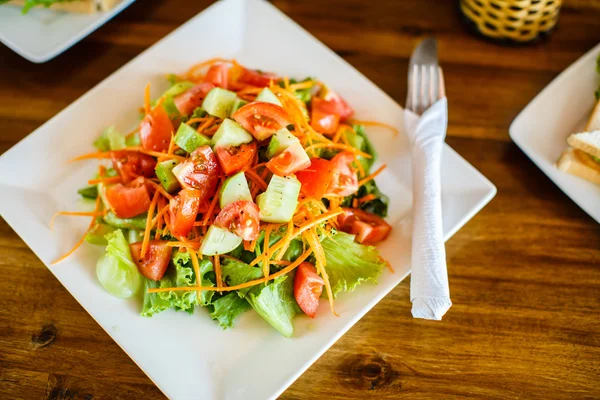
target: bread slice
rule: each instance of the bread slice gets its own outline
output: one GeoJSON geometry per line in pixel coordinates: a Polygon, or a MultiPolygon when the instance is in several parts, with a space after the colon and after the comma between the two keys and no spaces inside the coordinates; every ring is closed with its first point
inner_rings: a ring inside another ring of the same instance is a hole
{"type": "Polygon", "coordinates": [[[596,162],[587,154],[577,149],[568,148],[561,156],[557,163],[557,167],[561,170],[588,180],[596,184],[600,184],[600,164],[596,162]]]}
{"type": "Polygon", "coordinates": [[[585,128],[585,131],[588,132],[600,130],[600,102],[599,100],[593,110],[591,115],[585,128]]]}
{"type": "Polygon", "coordinates": [[[570,135],[567,141],[569,145],[584,152],[592,155],[600,159],[600,130],[595,130],[595,131],[579,133],[574,134],[570,135]]]}
{"type": "MultiPolygon", "coordinates": [[[[72,0],[52,4],[49,8],[55,10],[79,13],[94,13],[98,11],[107,11],[113,8],[123,0],[72,0]]],[[[13,0],[8,3],[20,6],[25,5],[25,0],[13,0]]]]}

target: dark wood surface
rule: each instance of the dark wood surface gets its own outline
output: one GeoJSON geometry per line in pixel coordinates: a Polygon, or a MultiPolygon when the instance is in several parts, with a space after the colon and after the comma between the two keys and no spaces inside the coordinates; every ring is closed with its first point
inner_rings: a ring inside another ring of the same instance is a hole
{"type": "MultiPolygon", "coordinates": [[[[600,398],[600,227],[571,201],[509,140],[508,127],[517,114],[547,83],[600,40],[600,5],[591,0],[567,1],[562,10],[558,28],[548,40],[534,46],[500,47],[470,35],[460,26],[456,0],[366,0],[274,0],[274,4],[361,71],[402,105],[408,57],[417,41],[427,35],[437,35],[450,103],[450,120],[447,142],[498,186],[498,196],[447,243],[451,291],[454,305],[442,322],[415,320],[410,316],[409,279],[397,287],[313,365],[281,397],[287,399],[312,398],[406,398],[567,399],[600,398]]],[[[0,399],[158,399],[164,396],[58,282],[5,222],[0,220],[0,399]]],[[[0,46],[0,154],[12,146],[117,69],[210,4],[210,1],[140,0],[60,57],[42,65],[32,64],[0,46]]]]}

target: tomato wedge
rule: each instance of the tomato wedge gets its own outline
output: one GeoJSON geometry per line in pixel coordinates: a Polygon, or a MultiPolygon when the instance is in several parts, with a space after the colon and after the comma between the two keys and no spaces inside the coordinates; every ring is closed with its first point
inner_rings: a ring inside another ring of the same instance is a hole
{"type": "Polygon", "coordinates": [[[230,63],[224,63],[226,62],[213,65],[209,68],[205,77],[205,82],[207,82],[224,89],[227,89],[229,85],[229,73],[232,66],[230,63]]]}
{"type": "Polygon", "coordinates": [[[252,102],[238,109],[232,116],[240,125],[250,132],[259,141],[267,139],[275,132],[284,127],[288,126],[291,122],[287,113],[281,106],[275,104],[263,102],[252,102]]]}
{"type": "Polygon", "coordinates": [[[332,163],[326,159],[316,158],[311,158],[311,165],[305,169],[296,173],[296,178],[301,182],[301,193],[308,197],[320,199],[327,193],[330,186],[334,171],[334,167],[332,163]]]}
{"type": "Polygon", "coordinates": [[[256,142],[253,142],[234,147],[220,147],[215,149],[218,161],[222,169],[227,176],[232,175],[243,170],[247,167],[251,165],[255,157],[257,150],[256,142]]]}
{"type": "Polygon", "coordinates": [[[336,113],[337,109],[335,106],[326,100],[314,97],[311,102],[311,127],[319,132],[327,134],[331,134],[336,132],[339,126],[340,119],[340,115],[336,113]]]}
{"type": "Polygon", "coordinates": [[[140,125],[140,135],[142,146],[146,149],[156,151],[162,151],[167,150],[171,139],[171,135],[174,130],[173,126],[166,111],[161,105],[153,109],[150,113],[145,116],[140,125]]]}
{"type": "Polygon", "coordinates": [[[350,118],[354,114],[354,110],[343,100],[343,98],[336,93],[332,91],[328,91],[324,98],[331,106],[334,113],[340,116],[340,120],[344,121],[350,118]]]}
{"type": "Polygon", "coordinates": [[[202,202],[214,195],[217,187],[220,172],[216,157],[210,146],[205,145],[198,148],[192,152],[187,160],[177,166],[173,171],[177,179],[184,188],[196,190],[199,194],[200,202],[202,202]]]}
{"type": "Polygon", "coordinates": [[[149,192],[142,176],[124,185],[120,183],[107,187],[105,193],[110,207],[117,217],[122,218],[132,218],[147,211],[151,202],[149,192]]]}
{"type": "Polygon", "coordinates": [[[112,151],[111,155],[113,167],[122,179],[124,183],[130,182],[140,176],[148,178],[152,178],[155,174],[156,160],[151,156],[137,152],[127,151],[112,151]]]}
{"type": "Polygon", "coordinates": [[[292,152],[289,148],[270,160],[266,165],[269,170],[275,174],[281,176],[286,176],[305,169],[310,166],[310,160],[305,156],[301,158],[293,151],[292,152]]]}
{"type": "Polygon", "coordinates": [[[192,114],[195,109],[201,106],[204,99],[210,90],[211,90],[216,86],[209,82],[204,82],[189,89],[185,92],[177,96],[173,100],[176,107],[181,115],[186,116],[192,114]]]}
{"type": "Polygon", "coordinates": [[[260,72],[256,70],[248,69],[244,68],[242,73],[238,80],[240,82],[249,85],[257,87],[268,87],[271,81],[276,82],[279,80],[278,76],[272,73],[260,72]]]}
{"type": "Polygon", "coordinates": [[[343,208],[344,212],[338,216],[338,224],[340,230],[356,235],[356,241],[360,243],[370,245],[385,240],[393,228],[383,219],[376,215],[359,209],[343,208]]]}
{"type": "Polygon", "coordinates": [[[333,157],[331,161],[333,165],[334,171],[331,181],[331,183],[328,194],[340,196],[348,196],[355,193],[359,188],[357,172],[352,169],[351,165],[355,160],[354,154],[350,152],[342,152],[333,157]]]}
{"type": "Polygon", "coordinates": [[[260,230],[260,219],[258,206],[252,202],[243,200],[239,200],[228,205],[221,210],[215,220],[214,225],[228,230],[239,236],[244,240],[251,241],[258,237],[260,230]]]}
{"type": "Polygon", "coordinates": [[[144,258],[141,258],[142,241],[130,244],[130,249],[132,257],[142,275],[148,279],[155,281],[162,279],[169,265],[171,259],[172,247],[167,246],[168,241],[156,240],[150,240],[148,249],[144,258]]]}
{"type": "Polygon", "coordinates": [[[294,294],[296,301],[304,313],[314,319],[319,305],[319,299],[322,293],[324,282],[322,278],[318,275],[314,266],[307,262],[303,262],[297,267],[294,282],[294,294]]]}
{"type": "Polygon", "coordinates": [[[199,209],[201,202],[202,193],[198,190],[188,189],[183,189],[170,203],[170,209],[173,216],[171,229],[174,236],[179,237],[187,237],[187,236],[193,228],[199,209]]]}

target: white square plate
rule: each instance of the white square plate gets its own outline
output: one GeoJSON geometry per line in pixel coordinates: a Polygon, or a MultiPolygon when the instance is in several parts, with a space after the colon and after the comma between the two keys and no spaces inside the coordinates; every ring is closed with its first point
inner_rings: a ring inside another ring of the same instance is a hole
{"type": "MultiPolygon", "coordinates": [[[[0,157],[0,213],[46,265],[70,248],[84,231],[87,222],[76,218],[62,219],[52,232],[47,225],[56,210],[82,209],[75,191],[94,173],[96,162],[70,164],[65,161],[93,149],[91,143],[101,130],[112,123],[123,132],[135,125],[145,86],[150,81],[155,94],[166,88],[164,73],[184,71],[195,62],[217,56],[237,58],[244,65],[298,77],[317,76],[340,93],[356,109],[357,117],[385,122],[400,127],[402,123],[402,108],[380,89],[271,5],[260,0],[226,0],[213,5],[119,70],[0,157]]],[[[326,304],[322,304],[315,321],[303,316],[296,317],[294,338],[286,339],[251,311],[242,315],[233,329],[223,331],[201,308],[193,315],[168,311],[147,320],[139,316],[140,302],[116,299],[105,292],[95,278],[95,264],[102,249],[97,246],[85,245],[63,263],[49,268],[77,300],[168,397],[179,399],[263,399],[277,396],[341,336],[410,272],[410,230],[407,222],[411,207],[410,154],[404,135],[394,138],[390,132],[370,130],[370,136],[379,152],[380,160],[390,166],[377,180],[391,199],[389,220],[395,227],[391,237],[380,247],[383,255],[394,265],[395,274],[385,270],[377,285],[365,284],[354,292],[340,295],[336,302],[337,318],[330,313],[326,304]]],[[[496,190],[492,184],[449,147],[445,146],[443,154],[443,208],[445,237],[449,238],[493,197],[496,190]]]]}
{"type": "Polygon", "coordinates": [[[114,16],[136,0],[124,0],[110,11],[91,14],[70,13],[37,7],[32,9],[24,16],[21,12],[21,7],[6,5],[0,6],[0,41],[17,53],[30,61],[37,63],[43,63],[55,57],[75,44],[108,21],[114,16]]]}
{"type": "Polygon", "coordinates": [[[600,186],[586,180],[557,169],[555,164],[561,154],[567,147],[566,139],[570,134],[582,131],[595,103],[594,91],[598,88],[600,80],[596,68],[596,60],[600,53],[600,44],[592,49],[563,72],[529,103],[513,122],[510,127],[510,135],[512,139],[557,186],[596,221],[600,223],[600,186]]]}

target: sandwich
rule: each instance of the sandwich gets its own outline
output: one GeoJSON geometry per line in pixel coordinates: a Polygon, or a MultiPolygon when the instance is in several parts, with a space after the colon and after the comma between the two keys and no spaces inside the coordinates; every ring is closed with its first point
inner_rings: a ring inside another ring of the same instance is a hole
{"type": "Polygon", "coordinates": [[[22,7],[22,10],[25,15],[31,8],[40,6],[55,10],[78,13],[91,13],[107,11],[115,7],[122,0],[0,0],[0,5],[5,3],[22,7]]]}
{"type": "Polygon", "coordinates": [[[570,147],[562,154],[557,163],[559,169],[588,180],[600,185],[600,102],[598,102],[587,124],[584,132],[572,134],[567,140],[570,147]]]}
{"type": "MultiPolygon", "coordinates": [[[[586,125],[584,132],[573,134],[566,140],[570,147],[562,154],[557,163],[557,168],[600,185],[600,86],[595,93],[597,103],[586,125]]],[[[600,75],[600,57],[598,57],[596,64],[596,70],[600,75]]]]}

